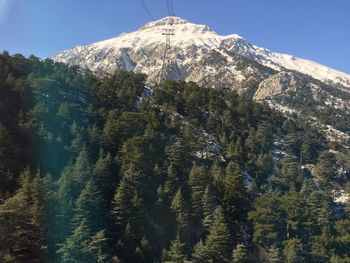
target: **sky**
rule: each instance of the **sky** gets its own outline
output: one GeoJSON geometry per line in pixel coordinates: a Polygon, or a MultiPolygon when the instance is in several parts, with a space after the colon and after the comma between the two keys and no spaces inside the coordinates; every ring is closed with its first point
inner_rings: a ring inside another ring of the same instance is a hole
{"type": "MultiPolygon", "coordinates": [[[[223,35],[235,33],[240,35],[255,45],[269,49],[275,52],[280,52],[315,61],[350,74],[350,0],[197,0],[173,0],[175,15],[195,23],[208,25],[219,34],[223,35]]],[[[168,15],[166,0],[0,0],[0,52],[7,49],[11,54],[20,53],[26,56],[33,54],[39,57],[45,57],[78,45],[89,44],[114,37],[124,32],[131,32],[136,30],[152,19],[159,19],[168,15]],[[143,8],[142,1],[148,9],[150,14],[143,8]]]]}

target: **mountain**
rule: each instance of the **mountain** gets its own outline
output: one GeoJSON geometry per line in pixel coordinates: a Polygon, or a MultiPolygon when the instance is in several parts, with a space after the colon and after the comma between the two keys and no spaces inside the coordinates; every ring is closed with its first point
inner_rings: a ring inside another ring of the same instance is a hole
{"type": "Polygon", "coordinates": [[[350,124],[350,75],[338,71],[311,61],[284,54],[276,53],[253,45],[239,35],[234,34],[225,36],[221,36],[207,26],[194,24],[177,17],[167,17],[160,20],[148,23],[135,32],[120,35],[115,38],[85,46],[78,46],[51,56],[53,60],[92,70],[96,75],[101,76],[116,70],[123,70],[144,73],[148,76],[148,84],[153,85],[159,82],[165,48],[165,37],[163,33],[170,29],[175,32],[171,39],[171,44],[167,57],[165,79],[192,81],[204,86],[220,89],[231,89],[236,90],[247,97],[260,101],[266,101],[273,107],[285,113],[305,117],[324,129],[332,140],[341,138],[345,140],[349,140],[350,124]]]}
{"type": "Polygon", "coordinates": [[[130,70],[146,73],[153,81],[158,74],[161,68],[165,39],[162,34],[165,30],[170,28],[174,30],[174,36],[171,41],[170,59],[172,63],[170,67],[173,78],[186,80],[203,81],[205,72],[207,77],[216,73],[209,65],[214,66],[225,60],[225,70],[227,76],[241,83],[251,72],[243,72],[237,66],[234,55],[238,55],[278,71],[282,71],[285,69],[297,71],[311,76],[322,81],[332,82],[350,88],[350,75],[332,69],[310,61],[279,53],[274,53],[266,49],[255,46],[240,36],[235,34],[224,36],[219,35],[207,26],[194,24],[177,17],[167,17],[160,20],[149,23],[142,27],[138,31],[126,34],[124,33],[115,38],[85,46],[80,46],[61,52],[51,58],[55,60],[88,68],[98,73],[110,72],[116,70],[130,70]],[[197,71],[204,62],[208,68],[197,71]],[[210,59],[212,54],[218,55],[214,61],[210,59]]]}
{"type": "MultiPolygon", "coordinates": [[[[291,119],[261,103],[243,98],[234,91],[201,87],[193,82],[169,81],[146,89],[145,75],[119,71],[102,78],[76,67],[37,58],[2,52],[0,59],[0,263],[22,262],[83,263],[104,262],[152,263],[157,262],[258,262],[350,262],[350,151],[328,142],[319,130],[299,119],[291,119]]],[[[271,85],[281,86],[281,92],[295,92],[302,83],[294,74],[280,72],[262,82],[261,89],[266,89],[271,85]],[[288,85],[290,90],[284,90],[283,85],[288,85]]],[[[297,97],[296,101],[306,102],[297,97]]]]}

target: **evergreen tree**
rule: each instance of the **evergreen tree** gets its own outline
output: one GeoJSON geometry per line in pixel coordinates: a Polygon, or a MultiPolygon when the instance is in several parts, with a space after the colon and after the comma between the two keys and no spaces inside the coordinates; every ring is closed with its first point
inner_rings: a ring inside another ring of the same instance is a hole
{"type": "Polygon", "coordinates": [[[176,167],[174,163],[170,163],[167,170],[167,176],[164,185],[164,192],[167,196],[171,198],[175,194],[177,190],[182,184],[182,179],[180,173],[176,167]]]}
{"type": "Polygon", "coordinates": [[[350,253],[349,249],[350,245],[350,220],[348,219],[345,219],[341,220],[337,220],[334,226],[335,231],[334,238],[334,243],[336,254],[344,258],[350,258],[350,253]]]}
{"type": "Polygon", "coordinates": [[[299,263],[306,262],[305,253],[303,246],[303,245],[300,239],[294,239],[296,238],[292,239],[289,239],[284,242],[284,248],[283,253],[287,263],[299,263]]]}
{"type": "Polygon", "coordinates": [[[241,161],[245,160],[245,156],[244,152],[245,154],[244,143],[242,141],[241,137],[239,137],[236,142],[234,152],[234,158],[239,161],[241,161]]]}
{"type": "Polygon", "coordinates": [[[86,224],[92,232],[98,231],[96,229],[101,229],[103,224],[104,224],[103,215],[106,215],[105,209],[101,195],[100,191],[98,190],[96,184],[91,178],[87,183],[84,189],[82,190],[80,195],[76,202],[76,206],[75,215],[73,220],[79,224],[84,219],[86,224]]]}
{"type": "Polygon", "coordinates": [[[246,188],[244,184],[244,176],[242,171],[239,165],[231,161],[226,168],[225,174],[226,174],[225,178],[224,193],[222,201],[222,207],[225,214],[226,218],[230,220],[230,224],[232,227],[235,223],[235,221],[241,221],[245,216],[248,208],[248,204],[246,188]]]}
{"type": "Polygon", "coordinates": [[[109,252],[110,250],[108,246],[108,240],[105,234],[105,230],[97,231],[95,235],[91,237],[90,241],[88,244],[87,249],[90,253],[94,255],[94,257],[95,261],[93,262],[100,263],[108,262],[110,261],[110,257],[109,252]]]}
{"type": "Polygon", "coordinates": [[[136,225],[141,222],[144,212],[143,197],[146,190],[145,187],[145,175],[133,164],[131,164],[126,167],[122,173],[122,178],[119,185],[116,188],[114,197],[112,203],[112,212],[111,210],[112,219],[115,225],[119,230],[124,229],[127,223],[131,222],[136,225]]]}
{"type": "Polygon", "coordinates": [[[280,180],[283,186],[283,188],[288,190],[292,188],[300,189],[302,181],[302,178],[300,173],[299,166],[295,161],[290,159],[291,158],[285,158],[282,163],[282,167],[280,175],[280,180]]]}
{"type": "Polygon", "coordinates": [[[42,209],[45,201],[45,199],[41,200],[39,198],[43,192],[40,192],[40,179],[32,175],[28,168],[21,173],[20,180],[21,187],[14,196],[7,199],[4,203],[0,205],[0,260],[3,262],[26,262],[27,260],[33,262],[44,262],[46,259],[46,250],[45,229],[43,225],[44,214],[42,209]]]}
{"type": "Polygon", "coordinates": [[[114,178],[113,173],[114,172],[113,161],[110,153],[106,153],[105,154],[103,150],[100,150],[99,157],[93,169],[93,173],[95,177],[96,184],[101,188],[104,189],[103,197],[107,199],[110,198],[110,193],[114,190],[113,188],[116,179],[114,178]]]}
{"type": "Polygon", "coordinates": [[[203,214],[202,201],[206,185],[208,180],[207,173],[205,167],[194,164],[189,175],[189,179],[188,183],[191,188],[192,209],[194,217],[197,218],[202,218],[203,214]]]}
{"type": "Polygon", "coordinates": [[[75,228],[72,233],[67,239],[63,245],[58,251],[61,256],[61,262],[65,263],[76,262],[96,262],[93,254],[88,249],[89,244],[91,235],[92,234],[84,219],[80,224],[80,225],[75,228]]]}
{"type": "Polygon", "coordinates": [[[232,255],[232,259],[231,262],[234,263],[248,263],[249,261],[249,252],[244,244],[237,244],[237,245],[233,251],[232,255]]]}
{"type": "Polygon", "coordinates": [[[283,262],[282,259],[280,249],[274,244],[269,248],[268,253],[268,257],[269,263],[278,263],[283,262]]]}
{"type": "Polygon", "coordinates": [[[322,232],[320,235],[312,237],[310,242],[311,248],[310,254],[311,254],[313,259],[318,261],[319,262],[329,262],[329,258],[330,252],[329,254],[330,249],[330,245],[331,241],[330,234],[327,228],[323,226],[322,232]]]}
{"type": "MultiPolygon", "coordinates": [[[[128,72],[116,72],[99,79],[93,73],[75,66],[67,66],[62,63],[3,52],[0,59],[0,262],[160,262],[163,249],[165,261],[174,262],[216,262],[245,261],[249,253],[241,242],[254,249],[254,260],[272,262],[349,262],[349,227],[347,205],[335,205],[330,190],[343,188],[346,194],[350,165],[346,143],[328,142],[318,128],[293,115],[288,118],[263,104],[254,102],[226,89],[210,89],[181,81],[170,81],[149,89],[145,85],[146,76],[128,72]],[[253,180],[247,192],[244,182],[246,172],[253,180]],[[36,176],[32,176],[33,167],[41,167],[36,176]],[[286,155],[276,153],[275,149],[285,151],[286,155]]],[[[347,134],[349,121],[342,109],[330,110],[330,107],[318,108],[312,115],[347,134]]],[[[283,104],[310,96],[309,89],[301,89],[287,97],[274,99],[283,104]]],[[[298,103],[293,105],[309,112],[311,107],[298,103]]],[[[343,99],[350,99],[347,94],[336,91],[343,99]]],[[[253,91],[253,84],[247,91],[253,91]]]]}
{"type": "Polygon", "coordinates": [[[286,227],[287,232],[286,234],[288,239],[291,238],[306,238],[305,233],[308,233],[308,226],[306,225],[307,221],[307,217],[308,209],[306,201],[300,193],[293,190],[287,194],[282,197],[282,206],[286,214],[286,227]]]}
{"type": "Polygon", "coordinates": [[[203,217],[202,222],[203,226],[207,229],[212,225],[214,218],[214,213],[217,203],[216,199],[215,201],[215,196],[209,185],[207,185],[202,200],[203,217]]]}
{"type": "Polygon", "coordinates": [[[277,193],[273,192],[269,192],[260,196],[256,201],[254,205],[254,210],[249,212],[248,216],[253,223],[254,232],[253,233],[253,240],[255,244],[260,245],[265,247],[269,247],[276,243],[279,244],[284,240],[286,231],[284,222],[283,221],[283,215],[281,199],[277,193]]]}
{"type": "Polygon", "coordinates": [[[14,157],[14,152],[16,149],[16,147],[11,135],[4,125],[2,124],[0,119],[0,161],[1,159],[0,166],[0,196],[4,191],[8,190],[12,190],[13,186],[10,185],[16,183],[12,181],[11,174],[9,171],[12,167],[11,162],[14,160],[10,160],[14,157]]]}
{"type": "Polygon", "coordinates": [[[188,207],[186,201],[183,197],[181,187],[177,192],[171,204],[171,208],[176,217],[176,220],[178,228],[181,234],[188,226],[189,224],[189,212],[188,207]]]}
{"type": "Polygon", "coordinates": [[[215,187],[221,190],[224,185],[225,178],[225,174],[220,164],[217,160],[214,160],[214,161],[211,167],[210,168],[209,173],[212,177],[214,182],[215,187]]]}
{"type": "Polygon", "coordinates": [[[329,231],[335,219],[335,217],[332,206],[333,201],[327,192],[323,190],[317,190],[312,192],[309,196],[306,197],[307,199],[310,215],[309,217],[312,223],[313,232],[320,233],[323,227],[327,227],[329,231]]]}
{"type": "Polygon", "coordinates": [[[336,161],[335,156],[333,153],[329,152],[322,152],[319,157],[317,164],[314,170],[315,175],[319,177],[323,181],[327,182],[335,178],[336,174],[337,167],[336,166],[336,161]]]}
{"type": "Polygon", "coordinates": [[[164,251],[163,254],[162,261],[164,262],[168,262],[181,263],[185,262],[186,258],[185,251],[185,244],[181,242],[180,238],[180,234],[178,233],[175,240],[173,240],[169,249],[169,251],[164,251]]]}
{"type": "Polygon", "coordinates": [[[247,150],[247,155],[248,159],[251,163],[255,163],[254,162],[258,153],[258,147],[256,139],[256,132],[254,128],[250,128],[248,136],[246,140],[245,141],[245,146],[247,150]]]}
{"type": "Polygon", "coordinates": [[[195,262],[229,262],[230,254],[231,238],[229,228],[225,220],[222,209],[219,206],[214,213],[214,221],[212,225],[209,229],[209,232],[204,244],[199,243],[196,247],[193,256],[195,262]]]}

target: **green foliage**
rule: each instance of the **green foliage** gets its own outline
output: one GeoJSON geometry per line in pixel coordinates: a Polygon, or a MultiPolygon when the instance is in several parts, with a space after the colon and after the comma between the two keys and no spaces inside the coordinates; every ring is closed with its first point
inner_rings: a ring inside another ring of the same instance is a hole
{"type": "Polygon", "coordinates": [[[209,233],[203,245],[201,240],[196,246],[193,256],[196,262],[229,262],[230,254],[230,243],[231,238],[228,225],[225,220],[224,215],[220,207],[216,209],[214,215],[214,219],[213,223],[209,229],[209,233]]]}
{"type": "Polygon", "coordinates": [[[284,248],[283,253],[287,263],[299,263],[306,262],[305,253],[301,240],[297,239],[289,239],[284,242],[284,248]]]}
{"type": "Polygon", "coordinates": [[[231,161],[227,166],[225,172],[225,179],[223,192],[222,207],[224,212],[227,219],[230,223],[232,225],[235,221],[239,221],[246,216],[246,212],[248,209],[248,203],[246,189],[244,183],[244,179],[243,172],[240,166],[236,162],[231,161]]]}
{"type": "Polygon", "coordinates": [[[186,258],[185,251],[185,244],[181,242],[179,233],[178,233],[175,240],[173,240],[169,249],[169,251],[163,251],[162,260],[164,262],[168,262],[181,263],[185,262],[186,258]]]}
{"type": "Polygon", "coordinates": [[[231,262],[234,263],[246,263],[250,262],[249,259],[249,254],[247,249],[245,245],[243,244],[238,244],[233,251],[232,255],[232,259],[231,262]]]}
{"type": "Polygon", "coordinates": [[[315,168],[315,173],[321,180],[326,181],[330,181],[334,179],[336,175],[336,168],[334,164],[336,163],[335,156],[333,153],[329,152],[322,152],[319,157],[318,163],[317,164],[315,168]]]}
{"type": "MultiPolygon", "coordinates": [[[[348,151],[337,145],[330,144],[316,126],[311,126],[301,120],[288,119],[266,106],[241,97],[234,91],[213,89],[179,81],[171,81],[155,87],[151,98],[144,96],[146,76],[129,72],[116,72],[99,79],[90,72],[48,60],[39,60],[33,56],[28,58],[3,52],[0,59],[0,262],[132,262],[281,262],[347,262],[349,255],[349,223],[347,209],[341,205],[335,206],[330,194],[332,189],[346,189],[349,184],[348,151]]],[[[335,124],[326,109],[319,117],[348,132],[348,120],[335,124]]]]}
{"type": "Polygon", "coordinates": [[[205,167],[194,164],[191,170],[189,177],[188,183],[191,189],[192,209],[195,215],[197,215],[201,218],[203,214],[202,200],[203,198],[205,189],[208,182],[208,180],[207,171],[205,167]]]}
{"type": "Polygon", "coordinates": [[[268,259],[269,263],[278,263],[282,262],[282,258],[280,249],[275,244],[271,246],[268,251],[268,259]]]}
{"type": "Polygon", "coordinates": [[[44,220],[46,215],[43,210],[42,203],[45,199],[45,189],[41,189],[41,179],[38,177],[34,177],[28,168],[21,173],[20,178],[21,182],[20,187],[15,195],[7,199],[4,203],[0,205],[0,242],[1,246],[0,255],[0,260],[3,262],[23,262],[30,258],[33,262],[41,262],[46,260],[45,237],[45,230],[43,226],[44,220]]]}
{"type": "Polygon", "coordinates": [[[276,242],[281,243],[285,234],[285,225],[283,221],[283,217],[282,204],[279,195],[274,192],[264,194],[258,198],[253,206],[254,210],[249,212],[248,216],[253,223],[254,230],[253,239],[255,243],[264,246],[269,247],[276,243],[276,242]]]}

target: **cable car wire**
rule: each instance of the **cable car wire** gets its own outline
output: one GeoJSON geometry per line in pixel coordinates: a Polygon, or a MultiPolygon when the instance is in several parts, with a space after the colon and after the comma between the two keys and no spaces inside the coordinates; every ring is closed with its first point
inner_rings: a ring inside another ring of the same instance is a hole
{"type": "Polygon", "coordinates": [[[147,15],[152,21],[155,20],[152,14],[144,1],[145,0],[139,0],[139,1],[147,15]]]}

